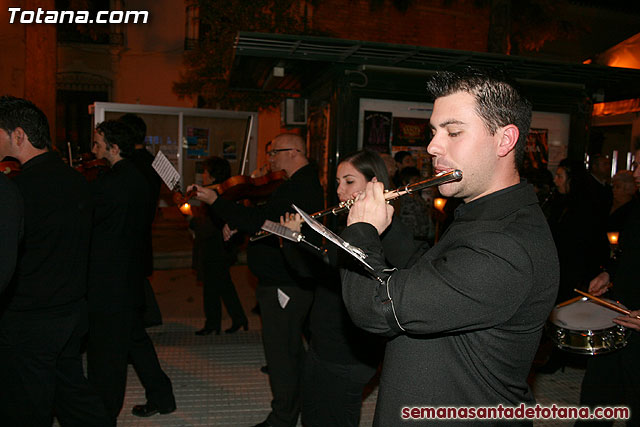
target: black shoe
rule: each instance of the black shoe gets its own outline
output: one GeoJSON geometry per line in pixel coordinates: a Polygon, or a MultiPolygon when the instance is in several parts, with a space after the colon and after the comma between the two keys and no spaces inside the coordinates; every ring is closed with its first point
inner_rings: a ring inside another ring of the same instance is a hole
{"type": "Polygon", "coordinates": [[[263,422],[256,425],[253,427],[272,427],[272,424],[267,420],[263,421],[263,422]]]}
{"type": "Polygon", "coordinates": [[[210,335],[211,334],[215,332],[215,335],[220,335],[220,328],[216,329],[206,328],[207,327],[204,328],[199,330],[195,332],[195,335],[202,336],[210,335]]]}
{"type": "Polygon", "coordinates": [[[245,331],[249,330],[248,329],[248,322],[246,322],[242,324],[232,324],[232,326],[224,331],[228,334],[234,333],[240,329],[241,327],[245,331]]]}
{"type": "Polygon", "coordinates": [[[261,373],[268,374],[269,370],[268,371],[268,367],[269,366],[265,365],[260,368],[261,373]]]}
{"type": "Polygon", "coordinates": [[[158,408],[155,404],[147,403],[143,405],[137,405],[132,408],[132,414],[139,417],[147,417],[152,416],[158,413],[163,414],[168,414],[173,412],[177,409],[174,403],[173,406],[166,408],[158,408]]]}

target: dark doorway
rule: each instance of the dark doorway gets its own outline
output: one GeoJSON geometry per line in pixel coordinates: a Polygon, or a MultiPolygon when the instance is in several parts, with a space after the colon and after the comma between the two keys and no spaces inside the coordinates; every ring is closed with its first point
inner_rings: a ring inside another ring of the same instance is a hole
{"type": "Polygon", "coordinates": [[[108,95],[106,91],[81,91],[57,90],[57,97],[56,127],[57,133],[55,140],[55,147],[63,153],[63,157],[68,157],[68,142],[70,143],[74,158],[81,153],[89,152],[91,148],[91,144],[93,128],[92,118],[89,114],[88,107],[95,102],[104,102],[108,101],[108,95]]]}

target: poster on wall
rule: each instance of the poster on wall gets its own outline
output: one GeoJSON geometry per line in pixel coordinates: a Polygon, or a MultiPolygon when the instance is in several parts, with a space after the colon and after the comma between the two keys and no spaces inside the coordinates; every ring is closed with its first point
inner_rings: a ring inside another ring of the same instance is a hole
{"type": "Polygon", "coordinates": [[[525,157],[530,163],[530,168],[537,169],[547,169],[549,158],[548,133],[548,129],[538,129],[532,128],[528,135],[525,148],[525,157]]]}
{"type": "Polygon", "coordinates": [[[179,145],[176,140],[175,140],[170,137],[166,137],[164,143],[161,136],[152,136],[146,138],[151,138],[152,143],[159,147],[157,151],[162,151],[167,158],[172,164],[176,168],[178,168],[178,151],[179,145]]]}
{"type": "Polygon", "coordinates": [[[389,153],[390,141],[391,133],[392,113],[388,112],[372,111],[368,111],[364,110],[364,117],[363,142],[363,148],[369,150],[381,153],[389,153]]]}
{"type": "Polygon", "coordinates": [[[412,118],[394,117],[393,122],[393,146],[421,146],[426,147],[431,138],[431,133],[428,119],[412,118]]]}
{"type": "Polygon", "coordinates": [[[237,145],[235,141],[223,141],[222,145],[222,149],[223,157],[224,158],[228,160],[236,160],[237,158],[237,145]]]}
{"type": "Polygon", "coordinates": [[[328,162],[329,140],[329,115],[330,111],[328,103],[320,106],[316,105],[310,106],[308,120],[307,144],[308,148],[309,158],[314,160],[318,166],[319,180],[326,193],[328,186],[328,162]]]}
{"type": "Polygon", "coordinates": [[[394,145],[392,149],[391,156],[395,156],[398,152],[403,151],[409,152],[414,159],[416,163],[416,168],[419,170],[422,177],[429,177],[433,175],[432,168],[432,157],[427,151],[426,147],[412,146],[396,146],[394,145]]]}
{"type": "Polygon", "coordinates": [[[187,127],[186,131],[187,151],[187,157],[190,159],[195,159],[209,156],[209,136],[210,132],[209,129],[203,128],[187,127]]]}

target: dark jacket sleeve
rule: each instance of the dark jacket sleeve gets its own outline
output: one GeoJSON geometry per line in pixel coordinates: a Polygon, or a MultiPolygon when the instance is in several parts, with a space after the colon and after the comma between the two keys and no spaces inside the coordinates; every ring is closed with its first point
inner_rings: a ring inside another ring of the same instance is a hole
{"type": "Polygon", "coordinates": [[[5,175],[0,172],[0,196],[3,206],[0,210],[0,294],[4,290],[10,281],[16,266],[19,244],[21,240],[23,231],[23,204],[22,199],[17,188],[5,175]]]}
{"type": "MultiPolygon", "coordinates": [[[[393,272],[388,280],[388,286],[400,325],[409,333],[420,334],[451,333],[489,328],[510,319],[527,295],[531,286],[532,266],[527,251],[510,237],[500,233],[482,232],[466,236],[440,256],[432,259],[424,255],[411,267],[393,272]]],[[[343,269],[341,273],[345,304],[355,324],[370,332],[387,335],[391,330],[383,313],[382,306],[378,293],[379,282],[367,275],[360,269],[343,269]]],[[[385,267],[383,247],[373,226],[363,223],[357,223],[347,228],[341,237],[365,251],[368,256],[367,261],[376,271],[381,279],[385,280],[390,274],[382,271],[385,267]]]]}

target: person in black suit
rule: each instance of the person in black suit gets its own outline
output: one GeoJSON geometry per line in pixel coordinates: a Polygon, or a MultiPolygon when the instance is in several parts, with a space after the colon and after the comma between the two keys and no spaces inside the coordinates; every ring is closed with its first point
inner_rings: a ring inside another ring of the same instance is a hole
{"type": "MultiPolygon", "coordinates": [[[[610,353],[592,357],[588,361],[581,388],[580,406],[600,407],[607,406],[627,406],[630,410],[630,417],[626,422],[627,427],[640,425],[640,341],[640,322],[632,317],[622,316],[615,319],[614,322],[632,328],[625,347],[610,353]]],[[[597,296],[605,294],[607,298],[617,300],[630,308],[640,308],[640,288],[638,284],[638,261],[640,257],[640,200],[636,196],[631,203],[629,212],[619,234],[619,255],[606,266],[606,270],[594,277],[589,284],[589,292],[597,296]],[[609,289],[608,283],[615,285],[609,289]]],[[[640,169],[638,165],[640,158],[640,147],[636,147],[633,177],[638,190],[640,190],[640,169]]],[[[579,421],[575,424],[581,426],[592,425],[613,425],[613,419],[602,422],[588,421],[579,421]]],[[[640,312],[634,311],[630,316],[637,316],[640,312]]]]}
{"type": "Polygon", "coordinates": [[[114,424],[122,406],[126,387],[127,361],[130,359],[146,391],[147,404],[134,406],[132,413],[138,416],[148,416],[158,413],[171,413],[176,407],[171,382],[161,368],[152,342],[144,329],[143,318],[144,296],[143,283],[145,271],[143,259],[145,239],[148,228],[149,189],[144,177],[128,157],[134,149],[130,129],[119,121],[105,121],[97,126],[92,150],[98,159],[106,159],[112,168],[92,183],[93,196],[96,205],[90,258],[88,295],[90,327],[87,354],[89,380],[99,392],[114,424]]]}
{"type": "MultiPolygon", "coordinates": [[[[0,298],[0,411],[3,426],[51,426],[54,412],[61,426],[104,426],[109,424],[103,403],[84,375],[80,350],[82,339],[87,330],[86,278],[91,231],[92,203],[89,186],[84,177],[63,163],[51,149],[48,121],[44,113],[28,100],[5,96],[0,98],[0,159],[10,155],[22,164],[21,172],[13,179],[24,201],[24,235],[12,280],[0,298]]],[[[0,240],[15,245],[16,222],[12,231],[0,234],[0,240]]],[[[11,206],[3,201],[1,211],[6,214],[11,206]]],[[[1,257],[0,264],[5,264],[9,258],[1,257]]]]}
{"type": "MultiPolygon", "coordinates": [[[[272,410],[267,419],[255,427],[292,427],[296,425],[300,413],[302,368],[305,352],[302,339],[303,324],[307,316],[314,295],[308,283],[295,274],[285,260],[276,238],[270,237],[251,244],[247,250],[249,269],[259,278],[256,293],[262,316],[264,347],[273,398],[271,405],[272,410]]],[[[266,203],[256,208],[248,208],[219,197],[215,190],[193,185],[188,190],[197,189],[196,198],[209,204],[213,214],[227,221],[228,226],[252,234],[259,231],[265,220],[279,221],[280,216],[291,210],[292,203],[308,212],[315,212],[323,208],[323,191],[318,179],[317,170],[309,164],[306,154],[306,143],[300,136],[292,134],[280,134],[272,142],[268,155],[273,171],[285,170],[289,178],[275,190],[266,203]]]]}
{"type": "MultiPolygon", "coordinates": [[[[438,189],[443,196],[463,199],[464,203],[456,209],[454,219],[444,235],[409,268],[389,269],[385,261],[386,253],[379,237],[393,220],[393,206],[386,203],[381,183],[369,182],[351,207],[341,237],[364,252],[373,275],[356,265],[341,270],[343,301],[354,324],[370,332],[390,338],[386,346],[374,422],[376,426],[400,426],[413,416],[406,409],[414,406],[449,407],[535,405],[535,399],[526,381],[547,317],[553,307],[559,280],[559,270],[553,241],[533,188],[519,178],[518,167],[522,161],[531,119],[531,105],[504,76],[468,69],[460,72],[437,72],[426,84],[435,104],[429,121],[433,136],[428,147],[436,174],[458,169],[464,173],[461,180],[440,185],[438,189]]],[[[530,420],[511,420],[509,425],[531,425],[530,420]]],[[[450,420],[452,425],[467,425],[464,421],[450,420]]]]}
{"type": "Polygon", "coordinates": [[[5,289],[12,277],[16,264],[19,244],[21,240],[23,231],[23,202],[18,190],[5,174],[0,172],[0,198],[4,206],[0,211],[0,235],[4,237],[0,241],[0,260],[4,260],[0,263],[0,294],[5,289]]]}
{"type": "Polygon", "coordinates": [[[144,176],[149,187],[149,192],[150,196],[149,200],[148,209],[149,220],[147,229],[145,233],[144,248],[144,252],[145,278],[143,284],[145,295],[145,303],[144,320],[145,328],[162,324],[162,316],[152,287],[150,283],[149,278],[153,273],[152,225],[156,214],[162,181],[152,166],[154,157],[145,147],[145,139],[147,128],[144,120],[135,114],[127,113],[118,119],[130,127],[134,141],[134,149],[130,157],[134,164],[144,176]]]}
{"type": "MultiPolygon", "coordinates": [[[[198,275],[202,277],[203,287],[203,303],[206,320],[204,327],[194,333],[199,336],[205,336],[212,333],[219,334],[221,327],[222,308],[221,300],[232,320],[232,326],[224,331],[232,334],[241,328],[248,330],[248,320],[246,316],[230,274],[230,268],[236,259],[231,246],[232,242],[224,243],[222,230],[225,224],[219,217],[211,215],[205,211],[203,215],[198,215],[190,220],[190,228],[195,232],[194,247],[194,260],[198,275]]],[[[203,185],[207,186],[222,183],[230,177],[230,165],[226,159],[212,155],[203,162],[203,185]]]]}

